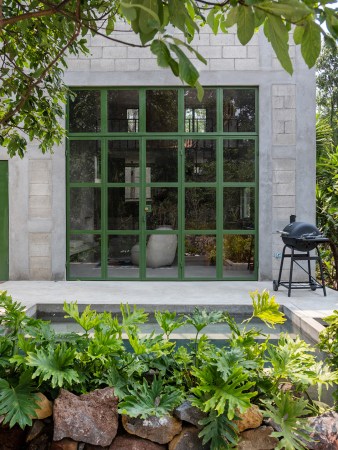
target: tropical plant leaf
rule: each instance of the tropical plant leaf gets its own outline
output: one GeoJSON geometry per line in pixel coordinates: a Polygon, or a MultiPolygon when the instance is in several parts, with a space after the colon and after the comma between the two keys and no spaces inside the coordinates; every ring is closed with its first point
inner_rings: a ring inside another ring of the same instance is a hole
{"type": "Polygon", "coordinates": [[[13,300],[11,296],[7,295],[7,291],[0,291],[0,308],[4,308],[4,314],[0,314],[0,325],[3,325],[6,329],[8,335],[15,335],[17,333],[24,323],[24,321],[28,319],[25,312],[25,306],[13,300]]]}
{"type": "Polygon", "coordinates": [[[35,410],[38,407],[37,402],[38,398],[34,392],[36,389],[32,382],[31,375],[28,371],[22,374],[17,385],[10,385],[9,382],[4,379],[0,379],[0,416],[2,413],[5,417],[3,422],[4,424],[8,423],[11,428],[17,423],[23,430],[26,425],[31,426],[32,424],[32,418],[36,417],[35,410]]]}
{"type": "Polygon", "coordinates": [[[159,311],[155,311],[155,318],[157,322],[164,332],[167,337],[168,338],[173,331],[179,328],[185,324],[185,320],[181,317],[177,318],[176,316],[176,312],[172,312],[166,311],[163,312],[159,311]]]}
{"type": "Polygon", "coordinates": [[[263,412],[265,416],[270,418],[281,428],[281,432],[274,432],[270,435],[280,439],[278,446],[277,444],[276,450],[307,450],[307,443],[314,441],[310,437],[310,433],[312,430],[309,426],[306,418],[302,418],[308,415],[312,412],[308,409],[308,401],[301,398],[293,398],[290,392],[283,392],[281,391],[278,397],[274,396],[273,400],[263,400],[262,402],[267,410],[263,412]]]}
{"type": "Polygon", "coordinates": [[[94,310],[92,310],[90,304],[86,307],[82,314],[79,313],[77,301],[69,303],[65,302],[63,308],[68,315],[65,316],[65,318],[71,318],[77,322],[86,333],[95,327],[100,323],[100,315],[94,310]]]}
{"type": "Polygon", "coordinates": [[[129,389],[130,395],[125,396],[123,400],[119,404],[119,412],[122,414],[126,414],[131,417],[138,417],[145,419],[151,416],[161,417],[169,414],[177,406],[183,401],[183,395],[181,391],[176,388],[169,386],[164,386],[162,379],[155,377],[151,385],[149,386],[146,380],[143,380],[143,384],[139,384],[137,387],[129,389]]]}
{"type": "Polygon", "coordinates": [[[120,401],[128,395],[128,391],[127,387],[130,381],[126,376],[122,376],[115,366],[112,366],[106,371],[101,381],[109,386],[114,388],[114,395],[118,397],[120,401]]]}
{"type": "Polygon", "coordinates": [[[279,310],[280,306],[275,300],[274,296],[270,297],[269,292],[265,289],[261,294],[257,291],[249,293],[251,297],[253,304],[253,317],[259,318],[268,326],[274,328],[274,324],[283,324],[286,320],[285,315],[279,310]]]}
{"type": "Polygon", "coordinates": [[[49,347],[45,349],[37,349],[36,352],[29,352],[26,361],[27,365],[36,368],[31,378],[34,378],[40,376],[42,380],[46,381],[49,380],[53,388],[58,387],[62,387],[66,384],[78,383],[79,379],[77,372],[71,367],[74,365],[74,361],[76,350],[73,348],[67,348],[66,343],[61,343],[55,348],[49,347]]]}
{"type": "Polygon", "coordinates": [[[248,380],[248,374],[243,372],[242,367],[233,367],[231,374],[225,378],[219,373],[215,367],[208,365],[201,369],[193,368],[192,372],[199,382],[196,387],[192,388],[192,392],[196,395],[196,399],[192,400],[192,404],[200,408],[205,412],[215,411],[220,415],[227,411],[228,420],[233,420],[237,410],[243,412],[251,406],[250,401],[258,392],[249,392],[255,383],[248,380]]]}
{"type": "Polygon", "coordinates": [[[237,428],[234,422],[229,420],[226,414],[217,415],[216,411],[211,411],[207,417],[199,421],[199,425],[203,427],[199,434],[199,437],[202,438],[202,444],[205,445],[210,443],[210,450],[227,450],[237,448],[238,439],[237,428]]]}
{"type": "Polygon", "coordinates": [[[225,317],[221,311],[212,311],[208,312],[207,310],[203,309],[195,308],[192,314],[185,316],[186,323],[190,324],[195,328],[198,333],[204,328],[208,325],[223,322],[225,317]]]}
{"type": "Polygon", "coordinates": [[[130,304],[121,304],[120,307],[121,312],[122,316],[122,326],[125,330],[129,327],[134,327],[135,325],[142,324],[146,322],[149,314],[144,312],[144,309],[134,306],[132,311],[131,309],[129,305],[130,304]]]}

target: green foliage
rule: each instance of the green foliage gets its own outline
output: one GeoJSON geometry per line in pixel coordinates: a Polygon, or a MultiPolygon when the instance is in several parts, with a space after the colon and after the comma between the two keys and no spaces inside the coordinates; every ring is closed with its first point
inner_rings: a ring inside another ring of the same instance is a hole
{"type": "Polygon", "coordinates": [[[65,318],[71,318],[83,328],[86,333],[97,326],[100,322],[100,318],[96,311],[91,309],[90,304],[86,307],[82,314],[79,313],[77,302],[72,302],[70,303],[64,302],[64,310],[68,315],[65,316],[65,318]]]}
{"type": "Polygon", "coordinates": [[[198,379],[197,387],[191,389],[197,398],[191,402],[205,412],[216,411],[218,415],[224,414],[225,410],[229,420],[233,420],[237,410],[243,412],[250,407],[250,400],[258,393],[250,391],[255,383],[248,381],[249,377],[248,373],[243,371],[243,368],[239,366],[227,367],[228,374],[225,377],[225,371],[221,370],[217,367],[210,364],[205,366],[201,369],[193,368],[192,373],[198,379]]]}
{"type": "MultiPolygon", "coordinates": [[[[327,354],[327,363],[333,370],[338,371],[338,310],[334,310],[332,314],[324,318],[325,322],[329,325],[319,334],[319,348],[327,354]]],[[[334,395],[337,401],[338,397],[338,391],[336,388],[334,395]]]]}
{"type": "Polygon", "coordinates": [[[318,57],[321,46],[321,35],[334,47],[338,34],[338,18],[337,7],[325,0],[318,1],[312,0],[250,0],[223,2],[206,2],[198,0],[124,0],[120,2],[113,0],[79,0],[59,2],[55,8],[51,2],[41,1],[19,2],[15,0],[5,0],[1,3],[0,42],[0,53],[3,63],[0,69],[1,84],[0,89],[0,145],[5,146],[10,156],[24,156],[28,141],[37,139],[42,153],[51,150],[55,144],[60,144],[64,136],[64,131],[59,122],[69,90],[63,82],[63,73],[67,66],[66,56],[88,55],[87,36],[96,35],[121,43],[115,36],[116,22],[120,20],[129,23],[132,31],[139,36],[140,44],[135,43],[126,36],[124,44],[136,47],[150,47],[150,51],[156,56],[159,66],[170,70],[186,84],[197,88],[199,98],[203,97],[203,90],[199,82],[199,74],[189,58],[196,57],[205,64],[205,59],[196,50],[192,44],[202,28],[208,25],[214,34],[228,32],[230,28],[235,26],[239,41],[244,45],[249,42],[258,28],[262,26],[282,66],[291,74],[293,69],[289,53],[289,33],[292,24],[296,25],[294,35],[295,45],[300,45],[303,58],[309,67],[313,67],[318,57]],[[181,41],[173,36],[179,33],[184,36],[181,41]]]}
{"type": "Polygon", "coordinates": [[[10,427],[18,424],[23,430],[26,425],[31,426],[32,424],[32,420],[35,416],[35,409],[38,407],[36,402],[37,398],[34,393],[35,389],[29,372],[24,372],[20,377],[17,383],[11,385],[7,380],[0,378],[0,414],[6,415],[5,416],[3,423],[8,423],[10,427]]]}
{"type": "MultiPolygon", "coordinates": [[[[17,423],[22,427],[31,423],[35,408],[35,392],[42,391],[50,398],[55,398],[61,386],[75,393],[89,392],[110,385],[119,399],[119,412],[144,419],[153,416],[162,417],[172,413],[174,408],[186,399],[205,413],[200,434],[204,444],[215,450],[236,448],[238,438],[235,420],[253,404],[274,398],[264,406],[268,413],[278,423],[283,420],[280,448],[299,444],[297,437],[301,435],[302,417],[309,412],[298,396],[306,394],[309,386],[320,387],[337,384],[338,372],[329,370],[327,365],[317,362],[310,347],[299,339],[294,340],[284,334],[276,345],[269,343],[269,338],[253,326],[251,321],[254,317],[273,325],[283,321],[276,302],[267,292],[251,294],[253,305],[253,316],[239,325],[227,313],[195,309],[191,315],[179,316],[169,312],[154,312],[162,331],[143,333],[141,326],[149,319],[142,309],[121,304],[121,316],[113,316],[107,312],[98,313],[87,306],[81,314],[76,303],[64,304],[66,316],[82,326],[82,331],[61,336],[54,332],[49,323],[27,317],[23,307],[5,294],[0,294],[4,308],[1,318],[0,345],[0,414],[5,414],[5,421],[12,426],[17,423]],[[201,331],[211,324],[230,326],[231,334],[229,340],[218,347],[201,331]],[[172,332],[185,324],[195,329],[196,335],[185,347],[172,340],[172,332]],[[280,382],[291,382],[293,387],[286,400],[280,392],[280,382]]],[[[319,411],[320,403],[311,402],[312,411],[319,411]]]]}
{"type": "Polygon", "coordinates": [[[167,339],[169,339],[171,333],[175,330],[181,327],[185,324],[185,322],[183,318],[177,318],[176,312],[171,312],[167,311],[163,312],[159,311],[155,311],[155,317],[157,322],[166,335],[167,339]]]}
{"type": "Polygon", "coordinates": [[[237,448],[238,437],[236,424],[230,420],[228,418],[226,414],[218,415],[214,410],[205,418],[200,420],[199,423],[203,428],[199,434],[199,436],[202,440],[203,445],[210,443],[210,450],[227,450],[237,448]]]}
{"type": "Polygon", "coordinates": [[[177,406],[183,401],[183,396],[181,391],[170,386],[165,386],[162,379],[155,377],[150,386],[146,380],[143,380],[143,383],[134,388],[129,389],[130,394],[124,397],[124,399],[119,404],[119,412],[122,414],[126,414],[131,417],[139,417],[145,419],[150,416],[162,417],[169,414],[177,406]]]}
{"type": "Polygon", "coordinates": [[[75,370],[70,367],[73,365],[75,354],[75,349],[67,347],[66,343],[62,343],[53,348],[42,349],[35,351],[37,353],[29,352],[26,361],[27,365],[36,368],[31,378],[39,377],[44,381],[50,381],[52,388],[57,387],[67,387],[79,381],[79,377],[75,370]]]}
{"type": "Polygon", "coordinates": [[[286,320],[284,314],[279,310],[279,306],[275,300],[274,296],[270,297],[269,293],[266,289],[260,294],[258,291],[252,292],[250,294],[253,304],[253,316],[251,317],[256,317],[262,320],[267,326],[274,328],[274,324],[283,324],[286,320]]]}
{"type": "Polygon", "coordinates": [[[307,423],[307,419],[302,417],[310,414],[311,412],[308,408],[308,402],[301,398],[293,398],[291,392],[280,392],[279,396],[274,396],[273,400],[264,400],[263,403],[266,409],[264,413],[265,416],[270,418],[281,428],[281,432],[274,432],[270,435],[281,439],[275,450],[307,450],[307,443],[311,441],[308,434],[312,431],[307,423]]]}

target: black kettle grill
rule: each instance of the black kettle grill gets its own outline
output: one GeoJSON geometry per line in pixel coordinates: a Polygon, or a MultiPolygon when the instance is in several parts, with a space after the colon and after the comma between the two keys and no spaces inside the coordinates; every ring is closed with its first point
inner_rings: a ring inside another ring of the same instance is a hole
{"type": "Polygon", "coordinates": [[[281,235],[283,241],[285,245],[283,249],[278,280],[273,280],[273,288],[276,292],[279,286],[285,286],[288,290],[288,298],[291,294],[291,289],[310,289],[314,291],[318,288],[322,288],[325,297],[326,293],[322,263],[318,245],[329,241],[329,239],[323,236],[319,230],[314,225],[304,222],[295,222],[296,216],[291,214],[289,223],[282,231],[278,231],[281,235]],[[302,269],[308,275],[308,282],[298,282],[292,281],[294,263],[302,269]],[[291,258],[289,277],[289,281],[281,281],[282,271],[285,257],[291,258]],[[318,261],[320,270],[321,280],[320,284],[311,274],[311,261],[318,261]],[[308,261],[307,270],[297,262],[299,261],[308,261]],[[311,250],[316,250],[317,255],[311,256],[310,254],[311,250]],[[285,253],[288,248],[292,253],[285,253]],[[295,253],[295,251],[301,252],[303,253],[295,253]]]}

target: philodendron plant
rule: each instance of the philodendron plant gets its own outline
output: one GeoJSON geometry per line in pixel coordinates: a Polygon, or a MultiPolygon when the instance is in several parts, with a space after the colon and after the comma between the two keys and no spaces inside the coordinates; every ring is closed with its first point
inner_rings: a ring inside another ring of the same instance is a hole
{"type": "Polygon", "coordinates": [[[209,443],[211,450],[237,448],[238,436],[235,420],[253,404],[258,405],[266,416],[271,418],[280,426],[281,432],[272,433],[279,439],[279,449],[294,450],[306,449],[308,437],[304,417],[318,413],[316,401],[307,394],[308,388],[317,386],[319,396],[322,386],[336,384],[338,377],[337,372],[329,370],[323,362],[317,362],[311,347],[299,338],[294,339],[282,333],[277,343],[271,343],[269,336],[252,326],[252,319],[259,319],[271,328],[284,322],[285,318],[274,298],[267,291],[250,293],[253,307],[251,317],[238,324],[227,312],[211,311],[196,308],[190,315],[181,315],[171,312],[155,312],[156,330],[145,334],[141,328],[149,319],[143,309],[121,304],[119,318],[107,312],[99,313],[88,306],[80,313],[77,303],[64,303],[65,316],[77,324],[79,331],[65,334],[57,334],[49,322],[28,317],[23,306],[16,302],[5,292],[0,293],[0,415],[4,415],[4,424],[24,426],[31,425],[36,409],[36,393],[42,392],[53,400],[62,387],[74,393],[84,393],[111,385],[119,401],[119,412],[134,417],[165,416],[186,399],[207,414],[200,424],[202,428],[200,434],[204,444],[209,443]],[[204,333],[211,324],[230,327],[230,337],[217,345],[204,333]],[[194,337],[184,345],[173,338],[173,332],[183,326],[191,328],[194,337]],[[285,393],[280,388],[281,383],[292,383],[292,390],[285,393]]]}

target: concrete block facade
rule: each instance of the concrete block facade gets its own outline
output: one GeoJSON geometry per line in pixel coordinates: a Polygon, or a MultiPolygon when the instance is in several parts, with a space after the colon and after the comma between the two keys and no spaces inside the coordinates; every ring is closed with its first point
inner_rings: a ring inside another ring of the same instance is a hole
{"type": "MultiPolygon", "coordinates": [[[[193,59],[201,74],[200,81],[203,86],[255,86],[259,89],[259,280],[276,278],[279,267],[278,253],[282,251],[282,241],[276,230],[283,228],[289,221],[290,214],[297,214],[297,220],[315,223],[315,73],[306,67],[297,48],[291,45],[291,55],[294,65],[294,73],[291,77],[281,67],[263,33],[259,32],[246,47],[242,47],[234,31],[217,37],[205,27],[193,43],[197,49],[207,60],[207,66],[197,60],[193,59]]],[[[15,158],[9,161],[10,260],[9,267],[10,279],[60,280],[65,279],[66,243],[65,144],[56,147],[52,155],[41,155],[34,142],[29,148],[24,159],[15,158]]],[[[72,87],[181,86],[181,82],[168,71],[158,67],[155,58],[148,48],[142,49],[128,46],[100,37],[88,36],[90,57],[68,58],[68,68],[64,76],[65,83],[72,87]]],[[[118,40],[139,43],[138,37],[128,31],[126,24],[119,24],[113,37],[118,40]]],[[[0,152],[0,159],[8,159],[3,148],[0,152]]]]}

